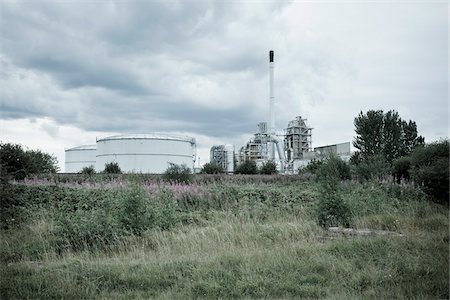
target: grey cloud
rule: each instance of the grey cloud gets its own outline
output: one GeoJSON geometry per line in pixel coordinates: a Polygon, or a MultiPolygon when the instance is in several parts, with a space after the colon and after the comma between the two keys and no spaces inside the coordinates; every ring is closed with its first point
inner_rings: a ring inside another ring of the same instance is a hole
{"type": "MultiPolygon", "coordinates": [[[[237,3],[210,1],[137,2],[84,2],[80,4],[62,2],[4,3],[0,12],[0,32],[1,54],[8,62],[8,72],[0,70],[3,89],[0,93],[3,119],[48,117],[60,124],[73,125],[88,131],[122,132],[183,131],[222,138],[251,134],[255,131],[257,122],[266,120],[268,113],[268,50],[274,48],[276,57],[275,82],[277,105],[277,125],[281,128],[298,114],[311,118],[311,126],[333,133],[333,140],[342,131],[345,137],[353,132],[352,121],[355,113],[362,109],[401,109],[408,102],[418,107],[409,118],[420,120],[422,111],[439,116],[438,120],[423,119],[423,123],[441,128],[445,117],[436,106],[442,106],[447,98],[446,85],[447,47],[442,38],[447,36],[446,15],[433,7],[425,13],[415,6],[405,13],[402,5],[388,6],[314,3],[261,2],[237,3]],[[337,112],[336,118],[343,121],[332,120],[333,111],[337,112]],[[427,101],[433,104],[420,104],[427,101]]],[[[326,140],[327,133],[316,133],[321,140],[326,140]]]]}

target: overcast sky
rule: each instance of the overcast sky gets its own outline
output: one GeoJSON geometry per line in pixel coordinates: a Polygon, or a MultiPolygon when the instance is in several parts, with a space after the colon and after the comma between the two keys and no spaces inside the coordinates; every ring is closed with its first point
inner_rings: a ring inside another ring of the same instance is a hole
{"type": "Polygon", "coordinates": [[[212,145],[230,143],[239,148],[256,132],[256,123],[268,120],[269,92],[268,53],[272,48],[275,52],[276,127],[281,133],[289,121],[301,114],[313,128],[313,146],[352,141],[354,137],[353,121],[359,112],[372,109],[397,110],[403,119],[416,121],[419,132],[429,142],[448,137],[448,1],[341,1],[312,2],[248,1],[0,1],[0,69],[1,141],[19,143],[32,149],[39,149],[56,155],[64,171],[64,148],[95,143],[95,138],[117,133],[139,133],[162,132],[188,135],[196,138],[201,165],[209,160],[209,150],[212,145]]]}

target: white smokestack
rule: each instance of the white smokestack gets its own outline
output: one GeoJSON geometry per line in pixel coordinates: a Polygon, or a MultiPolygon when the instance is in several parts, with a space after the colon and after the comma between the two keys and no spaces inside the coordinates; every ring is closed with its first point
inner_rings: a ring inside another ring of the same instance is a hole
{"type": "MultiPolygon", "coordinates": [[[[275,136],[275,116],[274,107],[275,103],[274,94],[274,51],[270,49],[269,54],[269,63],[270,85],[270,92],[269,113],[269,134],[273,136],[275,136]]],[[[270,159],[274,160],[275,158],[275,147],[274,143],[270,143],[270,159]]]]}

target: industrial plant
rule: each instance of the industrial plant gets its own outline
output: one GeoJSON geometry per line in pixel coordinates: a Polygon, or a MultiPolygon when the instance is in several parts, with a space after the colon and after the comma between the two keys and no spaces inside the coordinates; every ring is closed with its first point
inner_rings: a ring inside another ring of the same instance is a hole
{"type": "MultiPolygon", "coordinates": [[[[236,152],[234,145],[213,145],[210,151],[210,162],[222,167],[227,173],[232,174],[236,165],[249,160],[254,161],[260,166],[269,161],[276,162],[279,173],[291,175],[314,159],[321,159],[332,153],[346,160],[350,159],[350,142],[312,148],[312,127],[308,126],[306,119],[298,116],[288,123],[282,134],[276,134],[274,108],[275,104],[274,81],[274,50],[269,50],[269,76],[270,80],[269,89],[269,112],[268,121],[262,121],[257,124],[257,132],[236,152]]],[[[196,139],[191,137],[157,133],[149,134],[134,134],[110,136],[96,139],[96,145],[79,146],[65,150],[65,171],[69,173],[79,172],[85,167],[94,166],[96,171],[102,171],[107,163],[116,162],[123,172],[148,173],[162,174],[167,168],[169,163],[182,164],[194,169],[197,153],[196,139]]]]}
{"type": "Polygon", "coordinates": [[[235,160],[224,160],[223,157],[230,157],[229,149],[223,145],[216,145],[211,148],[211,163],[215,163],[229,172],[236,163],[239,164],[248,160],[255,161],[260,166],[264,163],[270,161],[276,162],[280,173],[289,174],[293,174],[300,168],[305,167],[312,159],[322,159],[331,154],[339,156],[345,160],[349,160],[350,156],[350,142],[333,145],[330,145],[312,148],[312,127],[307,126],[307,120],[299,116],[287,124],[283,134],[276,134],[275,125],[274,102],[275,104],[274,83],[274,51],[270,50],[269,55],[270,96],[269,99],[269,123],[263,121],[257,124],[257,132],[240,148],[238,152],[234,154],[235,160]],[[232,163],[233,166],[227,165],[232,163]]]}

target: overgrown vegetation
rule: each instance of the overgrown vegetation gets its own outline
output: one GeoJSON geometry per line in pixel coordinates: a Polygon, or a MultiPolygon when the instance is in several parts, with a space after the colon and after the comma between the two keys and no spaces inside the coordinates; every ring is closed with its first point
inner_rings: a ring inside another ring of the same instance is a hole
{"type": "Polygon", "coordinates": [[[202,174],[220,174],[225,173],[225,171],[222,166],[219,165],[215,163],[211,162],[212,163],[206,163],[203,167],[201,171],[202,174]]]}
{"type": "Polygon", "coordinates": [[[411,185],[369,181],[362,183],[342,180],[336,165],[340,163],[332,159],[324,162],[316,181],[284,176],[235,176],[219,175],[220,183],[210,175],[197,175],[191,184],[169,183],[156,176],[106,176],[101,174],[90,177],[62,175],[51,180],[31,180],[8,185],[8,190],[2,189],[2,197],[9,197],[10,208],[7,215],[2,213],[2,238],[0,242],[0,257],[3,266],[0,272],[0,297],[7,299],[46,298],[111,298],[118,299],[141,298],[320,298],[448,298],[448,228],[448,207],[428,201],[426,193],[411,185]],[[386,229],[403,233],[403,237],[355,237],[327,239],[327,232],[319,226],[350,225],[356,228],[386,229]]]}
{"type": "Polygon", "coordinates": [[[277,168],[277,166],[275,162],[273,161],[268,161],[264,163],[263,164],[260,169],[259,172],[261,174],[269,175],[276,174],[278,173],[277,168]]]}
{"type": "Polygon", "coordinates": [[[333,155],[322,161],[313,161],[302,174],[294,176],[256,174],[256,163],[246,163],[240,173],[254,176],[216,174],[192,175],[188,166],[170,164],[164,175],[106,173],[100,174],[48,174],[17,180],[6,177],[1,182],[0,299],[119,299],[142,298],[172,299],[261,298],[315,298],[319,299],[396,298],[449,299],[448,140],[414,149],[411,155],[395,160],[392,167],[383,157],[371,156],[350,164],[333,155]],[[332,226],[395,231],[403,236],[334,237],[329,235],[327,228],[332,226]],[[390,179],[390,174],[396,175],[401,185],[390,179]],[[415,181],[409,183],[406,174],[415,181]]]}
{"type": "Polygon", "coordinates": [[[235,174],[242,174],[249,175],[253,175],[258,173],[258,169],[255,161],[249,160],[247,160],[238,165],[235,170],[235,174]]]}
{"type": "Polygon", "coordinates": [[[58,170],[56,157],[38,150],[24,150],[22,146],[18,144],[6,143],[0,143],[0,176],[3,178],[11,177],[15,179],[20,180],[35,174],[48,173],[56,173],[58,170]]]}
{"type": "Polygon", "coordinates": [[[121,174],[122,172],[118,163],[116,162],[112,162],[105,164],[105,166],[104,173],[109,174],[121,174]]]}
{"type": "Polygon", "coordinates": [[[401,119],[398,113],[394,109],[385,113],[381,110],[370,110],[364,114],[361,111],[354,121],[356,137],[353,144],[359,151],[360,159],[364,160],[372,156],[380,155],[390,164],[396,159],[409,154],[418,146],[424,144],[424,138],[418,135],[416,122],[409,120],[408,122],[401,119]]]}
{"type": "Polygon", "coordinates": [[[92,166],[83,167],[83,168],[80,173],[86,175],[90,176],[95,174],[96,172],[94,166],[90,165],[92,166]]]}
{"type": "Polygon", "coordinates": [[[434,198],[437,202],[444,203],[448,205],[449,201],[449,159],[450,149],[448,140],[445,140],[433,143],[417,149],[414,151],[410,157],[411,163],[411,172],[414,182],[424,190],[428,194],[434,198]]]}
{"type": "Polygon", "coordinates": [[[190,168],[183,164],[181,165],[176,164],[172,163],[169,163],[169,165],[164,174],[163,177],[167,182],[178,183],[188,183],[192,181],[193,176],[190,168]]]}
{"type": "Polygon", "coordinates": [[[348,165],[338,157],[334,156],[330,156],[320,164],[317,170],[317,174],[320,184],[320,196],[317,202],[316,212],[318,221],[321,226],[327,228],[327,227],[338,226],[349,227],[351,220],[351,212],[350,208],[340,191],[341,180],[345,180],[350,179],[350,169],[348,165]]]}

